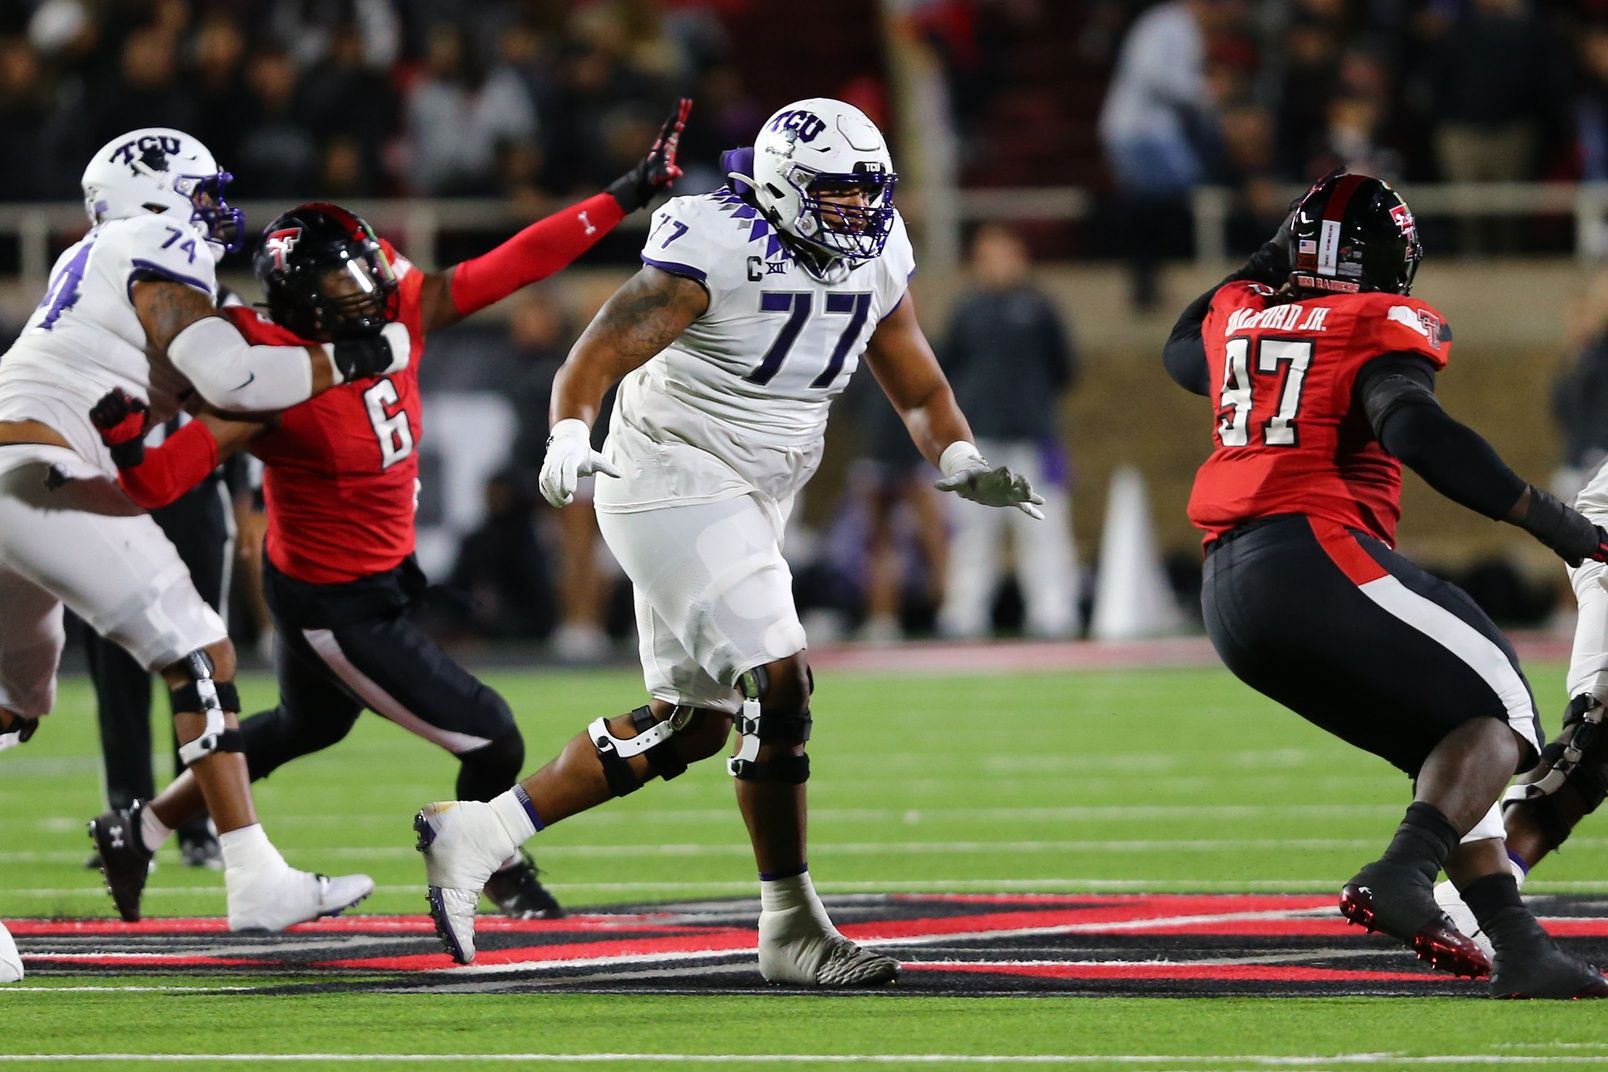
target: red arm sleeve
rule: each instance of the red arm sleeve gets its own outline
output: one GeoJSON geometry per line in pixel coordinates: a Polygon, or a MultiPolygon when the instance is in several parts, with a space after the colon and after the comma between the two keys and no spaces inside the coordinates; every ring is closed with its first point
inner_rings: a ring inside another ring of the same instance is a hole
{"type": "Polygon", "coordinates": [[[131,500],[147,510],[156,509],[170,504],[201,482],[218,465],[218,449],[216,440],[208,427],[202,421],[191,421],[158,447],[146,449],[143,461],[137,466],[120,470],[119,483],[131,500]]]}
{"type": "Polygon", "coordinates": [[[621,221],[625,215],[618,202],[609,193],[601,193],[532,224],[490,252],[457,265],[453,271],[452,298],[457,311],[464,317],[488,306],[527,285],[561,270],[590,248],[621,221]]]}

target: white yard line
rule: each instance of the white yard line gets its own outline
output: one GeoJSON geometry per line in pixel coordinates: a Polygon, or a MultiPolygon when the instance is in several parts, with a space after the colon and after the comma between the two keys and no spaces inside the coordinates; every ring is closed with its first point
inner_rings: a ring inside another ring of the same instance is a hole
{"type": "Polygon", "coordinates": [[[465,1062],[532,1063],[784,1064],[966,1065],[989,1064],[1026,1065],[1081,1065],[1105,1063],[1152,1067],[1213,1068],[1231,1067],[1282,1068],[1371,1065],[1387,1062],[1393,1066],[1514,1066],[1582,1063],[1580,1055],[1463,1054],[1412,1055],[1384,1052],[1325,1055],[1146,1055],[1124,1054],[857,1054],[729,1053],[707,1054],[650,1053],[456,1053],[343,1054],[339,1053],[176,1053],[146,1054],[130,1053],[24,1054],[0,1055],[0,1063],[41,1061],[58,1062],[89,1061],[195,1063],[317,1063],[448,1062],[455,1066],[465,1062]]]}

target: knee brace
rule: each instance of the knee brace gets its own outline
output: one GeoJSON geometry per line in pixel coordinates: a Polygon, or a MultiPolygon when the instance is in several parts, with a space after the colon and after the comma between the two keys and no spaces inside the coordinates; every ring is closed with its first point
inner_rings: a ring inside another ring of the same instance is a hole
{"type": "Polygon", "coordinates": [[[197,650],[186,656],[182,665],[190,680],[171,690],[174,713],[198,711],[205,717],[203,732],[195,739],[179,747],[179,758],[188,766],[217,751],[243,752],[243,742],[239,729],[226,729],[224,717],[225,710],[238,712],[240,705],[237,690],[232,682],[215,681],[212,676],[214,664],[205,651],[197,650]]]}
{"type": "Polygon", "coordinates": [[[672,743],[672,736],[690,720],[693,708],[676,707],[668,719],[659,722],[647,705],[629,712],[637,735],[623,739],[614,737],[609,729],[607,718],[599,717],[588,727],[588,735],[595,747],[611,792],[615,796],[625,796],[639,789],[644,782],[631,768],[628,760],[635,755],[645,755],[653,773],[667,782],[683,773],[687,767],[672,743]]]}
{"type": "Polygon", "coordinates": [[[1557,847],[1567,839],[1577,818],[1564,813],[1556,794],[1567,785],[1580,799],[1584,815],[1593,812],[1608,795],[1608,735],[1603,726],[1605,708],[1594,695],[1587,693],[1574,697],[1566,710],[1562,732],[1543,750],[1538,768],[1545,772],[1534,781],[1510,786],[1501,798],[1504,810],[1520,803],[1529,804],[1543,833],[1557,847]]]}
{"type": "Polygon", "coordinates": [[[801,713],[766,711],[762,704],[769,687],[768,676],[762,667],[744,673],[741,682],[745,697],[736,725],[740,741],[738,753],[727,762],[730,775],[742,780],[801,784],[809,778],[809,760],[807,755],[788,755],[762,762],[757,758],[763,743],[804,744],[810,739],[812,720],[807,704],[801,713]]]}

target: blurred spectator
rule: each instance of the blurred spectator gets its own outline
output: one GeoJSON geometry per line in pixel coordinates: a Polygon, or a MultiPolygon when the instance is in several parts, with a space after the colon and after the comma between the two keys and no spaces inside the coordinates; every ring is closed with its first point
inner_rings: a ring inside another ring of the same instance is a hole
{"type": "Polygon", "coordinates": [[[192,48],[191,86],[195,97],[205,102],[189,131],[202,140],[225,169],[238,170],[240,166],[239,145],[242,133],[242,116],[248,114],[253,101],[245,80],[246,39],[240,24],[226,12],[216,11],[205,16],[197,29],[192,48]]]}
{"type": "Polygon", "coordinates": [[[289,48],[298,67],[306,68],[323,60],[336,48],[336,43],[350,32],[355,34],[360,44],[361,63],[382,72],[400,59],[401,24],[395,0],[277,0],[267,21],[274,38],[289,48]]]}
{"type": "MultiPolygon", "coordinates": [[[[45,157],[43,129],[52,109],[53,99],[38,57],[26,39],[21,37],[0,37],[0,139],[7,148],[8,157],[17,161],[37,161],[45,157]]],[[[10,166],[0,169],[0,202],[62,196],[63,191],[50,188],[51,175],[46,168],[10,166]]]]}
{"type": "Polygon", "coordinates": [[[253,58],[247,75],[252,94],[241,124],[244,133],[238,146],[239,164],[226,166],[236,175],[242,196],[265,198],[297,198],[310,196],[319,168],[318,151],[312,132],[304,125],[297,105],[296,72],[288,52],[268,51],[253,58]]]}
{"type": "Polygon", "coordinates": [[[91,123],[99,144],[123,132],[141,127],[164,126],[188,129],[194,126],[198,111],[196,95],[179,80],[175,41],[165,30],[146,26],[130,34],[122,46],[120,62],[120,81],[112,86],[110,92],[96,94],[92,104],[91,123]]]}
{"type": "Polygon", "coordinates": [[[861,436],[860,448],[850,474],[850,493],[862,499],[865,516],[864,602],[865,616],[860,638],[875,643],[892,643],[904,637],[907,605],[920,604],[930,609],[939,605],[946,566],[947,537],[945,521],[930,464],[918,453],[902,420],[870,377],[856,377],[849,386],[861,436]]]}
{"type": "Polygon", "coordinates": [[[535,108],[519,75],[505,65],[486,70],[466,46],[463,31],[454,25],[437,25],[428,35],[424,77],[415,85],[406,103],[407,125],[412,147],[409,180],[420,192],[437,195],[471,195],[496,193],[494,164],[499,145],[531,139],[536,133],[535,108]]]}
{"type": "Polygon", "coordinates": [[[1575,100],[1575,128],[1581,180],[1597,182],[1608,181],[1608,23],[1594,22],[1585,29],[1576,46],[1580,70],[1578,91],[1575,100]]]}
{"type": "Polygon", "coordinates": [[[1214,111],[1206,86],[1204,17],[1212,0],[1169,0],[1139,15],[1123,42],[1099,120],[1099,134],[1122,204],[1122,232],[1133,272],[1132,297],[1135,306],[1146,311],[1158,304],[1156,272],[1167,227],[1187,217],[1189,192],[1206,174],[1199,150],[1200,131],[1214,122],[1214,111]]]}
{"type": "Polygon", "coordinates": [[[1001,543],[1008,527],[1012,536],[1017,578],[1026,604],[1026,631],[1038,637],[1070,637],[1076,634],[1079,578],[1071,527],[1070,481],[1058,434],[1059,399],[1075,380],[1078,366],[1063,323],[1050,300],[1031,283],[1028,253],[1019,237],[1002,227],[980,228],[971,247],[972,290],[957,300],[943,345],[941,360],[985,458],[1025,475],[1046,500],[1042,522],[1016,510],[980,510],[958,499],[950,505],[954,530],[939,629],[949,637],[978,637],[988,633],[993,598],[1001,576],[1001,543]]]}
{"type": "Polygon", "coordinates": [[[325,56],[304,73],[299,93],[300,113],[321,145],[324,176],[340,181],[346,194],[371,194],[380,186],[385,149],[397,118],[397,97],[384,71],[371,65],[366,58],[363,35],[355,22],[331,27],[325,56]]]}
{"type": "MultiPolygon", "coordinates": [[[[1435,118],[1434,144],[1442,178],[1452,182],[1522,181],[1538,176],[1538,158],[1544,135],[1562,126],[1561,111],[1567,107],[1562,75],[1561,50],[1543,13],[1523,0],[1471,0],[1446,30],[1431,52],[1435,118]]],[[[1476,251],[1495,242],[1510,250],[1518,238],[1517,228],[1506,224],[1496,229],[1476,224],[1462,228],[1466,251],[1476,251]]]]}
{"type": "MultiPolygon", "coordinates": [[[[572,505],[555,512],[559,538],[558,627],[552,638],[554,653],[564,661],[587,662],[606,656],[609,644],[604,628],[608,583],[599,562],[604,551],[592,505],[593,478],[585,478],[578,488],[572,505]]],[[[510,340],[514,354],[529,370],[513,393],[519,417],[519,429],[513,449],[514,463],[524,487],[533,490],[545,453],[552,382],[574,336],[571,319],[546,288],[537,287],[517,297],[510,324],[510,340]]],[[[600,450],[607,433],[614,391],[605,396],[592,430],[593,445],[600,450]]]]}
{"type": "Polygon", "coordinates": [[[486,518],[481,525],[464,539],[449,581],[450,587],[468,600],[462,625],[479,635],[502,638],[533,638],[547,635],[553,624],[553,599],[545,557],[538,543],[532,521],[532,502],[521,489],[519,480],[509,472],[495,474],[485,485],[486,518]]]}
{"type": "Polygon", "coordinates": [[[1574,356],[1561,367],[1552,389],[1553,414],[1563,441],[1563,464],[1553,479],[1553,492],[1570,502],[1608,455],[1608,271],[1599,271],[1573,309],[1568,340],[1574,356]]]}

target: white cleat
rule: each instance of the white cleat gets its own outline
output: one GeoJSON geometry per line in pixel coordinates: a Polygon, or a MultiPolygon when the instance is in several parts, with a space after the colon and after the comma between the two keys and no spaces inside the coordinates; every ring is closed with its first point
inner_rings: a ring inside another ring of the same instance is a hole
{"type": "Polygon", "coordinates": [[[1447,880],[1439,883],[1434,887],[1433,893],[1436,903],[1451,920],[1457,929],[1470,939],[1494,962],[1495,954],[1493,944],[1483,930],[1474,914],[1468,907],[1451,881],[1447,880]]]}
{"type": "Polygon", "coordinates": [[[20,953],[12,937],[4,924],[0,922],[0,983],[9,983],[21,981],[25,975],[20,953]]]}
{"type": "Polygon", "coordinates": [[[469,964],[475,957],[475,916],[481,892],[489,878],[519,849],[490,805],[478,802],[440,802],[427,805],[414,817],[417,848],[425,857],[428,889],[427,896],[430,914],[446,951],[459,964],[469,964]]]}
{"type": "Polygon", "coordinates": [[[899,962],[867,950],[833,930],[822,931],[814,918],[804,910],[761,912],[759,923],[759,963],[762,976],[769,983],[819,987],[875,987],[895,982],[900,970],[899,962]]]}
{"type": "Polygon", "coordinates": [[[367,875],[357,874],[333,877],[286,868],[275,877],[265,881],[255,874],[239,875],[236,868],[225,872],[228,907],[228,923],[230,931],[279,931],[295,924],[341,913],[369,896],[374,890],[373,880],[367,875]]]}

